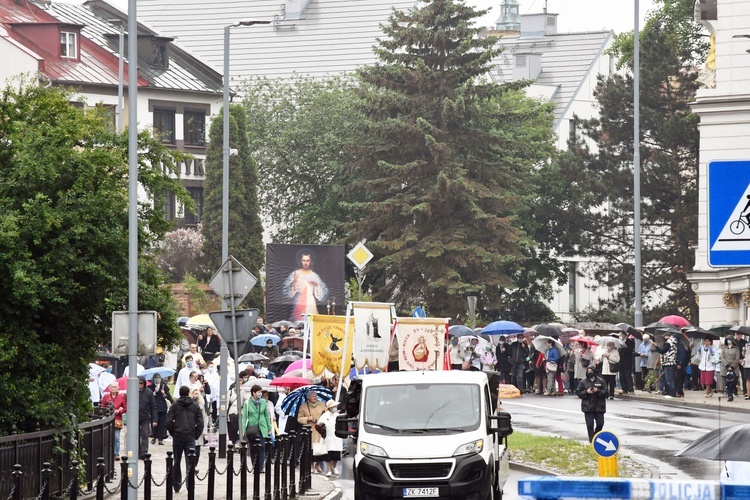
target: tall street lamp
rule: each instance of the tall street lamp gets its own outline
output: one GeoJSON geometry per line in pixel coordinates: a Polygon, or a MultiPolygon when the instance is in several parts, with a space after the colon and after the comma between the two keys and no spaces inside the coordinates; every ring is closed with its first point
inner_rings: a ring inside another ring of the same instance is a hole
{"type": "MultiPolygon", "coordinates": [[[[224,77],[223,100],[223,169],[222,198],[222,267],[228,259],[228,221],[229,191],[229,159],[230,153],[229,144],[229,84],[230,76],[229,61],[230,51],[229,44],[231,27],[248,26],[259,24],[270,24],[271,21],[257,20],[242,20],[224,27],[224,77]]],[[[227,410],[227,372],[228,350],[226,346],[226,342],[222,342],[220,352],[220,364],[221,368],[220,389],[219,436],[219,458],[226,458],[227,410]]],[[[237,392],[236,404],[240,413],[241,395],[238,371],[238,363],[235,363],[235,376],[237,392]]],[[[225,306],[234,312],[234,308],[230,299],[226,299],[225,306]]],[[[236,335],[236,331],[233,317],[232,335],[236,335]]],[[[229,270],[231,274],[231,260],[229,270]]]]}
{"type": "Polygon", "coordinates": [[[249,26],[257,24],[270,24],[271,21],[257,20],[242,20],[224,27],[224,78],[223,101],[223,180],[222,191],[223,195],[222,202],[222,263],[226,261],[228,257],[228,222],[229,164],[229,158],[230,154],[229,143],[229,86],[230,72],[229,65],[230,47],[229,43],[230,37],[230,30],[232,27],[245,26],[249,26]]]}

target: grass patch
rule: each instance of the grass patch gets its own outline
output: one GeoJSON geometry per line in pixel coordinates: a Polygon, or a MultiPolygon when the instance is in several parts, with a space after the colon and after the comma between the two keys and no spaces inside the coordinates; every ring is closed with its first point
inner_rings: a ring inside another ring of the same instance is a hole
{"type": "MultiPolygon", "coordinates": [[[[598,458],[591,445],[571,439],[554,436],[545,436],[515,431],[508,439],[508,445],[511,460],[551,471],[559,475],[572,476],[598,476],[598,458]]],[[[618,454],[619,477],[651,477],[650,472],[646,466],[626,455],[618,454]]]]}

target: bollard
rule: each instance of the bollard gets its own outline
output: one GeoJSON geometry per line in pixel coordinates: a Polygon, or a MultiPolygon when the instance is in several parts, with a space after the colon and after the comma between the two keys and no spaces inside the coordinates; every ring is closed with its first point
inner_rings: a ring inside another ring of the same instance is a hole
{"type": "Polygon", "coordinates": [[[309,466],[306,471],[305,491],[311,490],[312,474],[312,470],[313,462],[314,458],[312,452],[312,431],[308,429],[307,438],[306,455],[309,466]]]}
{"type": "Polygon", "coordinates": [[[52,473],[49,462],[44,462],[43,467],[41,473],[42,479],[42,483],[41,500],[50,500],[50,481],[52,473]]]}
{"type": "Polygon", "coordinates": [[[273,472],[273,496],[274,500],[280,500],[281,496],[280,489],[280,475],[283,464],[282,443],[279,437],[276,440],[274,447],[273,472]]]}
{"type": "Polygon", "coordinates": [[[166,461],[166,477],[165,482],[167,483],[166,488],[166,500],[173,500],[174,469],[174,459],[172,451],[168,451],[166,461]]]}
{"type": "Polygon", "coordinates": [[[20,463],[13,466],[13,470],[11,474],[13,486],[12,487],[12,500],[22,500],[23,496],[23,490],[22,492],[23,482],[23,474],[20,463]]]}
{"type": "Polygon", "coordinates": [[[96,500],[103,500],[104,496],[104,481],[106,466],[105,461],[103,457],[99,457],[97,461],[96,467],[97,475],[96,496],[96,500]]]}
{"type": "Polygon", "coordinates": [[[121,469],[121,487],[120,492],[121,500],[128,500],[128,491],[129,473],[128,468],[127,457],[123,456],[120,463],[121,469]]]}
{"type": "Polygon", "coordinates": [[[306,480],[305,481],[306,475],[305,469],[309,471],[312,465],[313,464],[307,463],[307,456],[305,452],[305,448],[307,444],[307,428],[303,427],[300,431],[299,436],[299,446],[298,450],[299,454],[299,473],[298,490],[300,495],[304,494],[306,490],[305,488],[306,480]]]}
{"type": "Polygon", "coordinates": [[[151,454],[146,452],[144,460],[144,476],[143,480],[144,494],[144,500],[151,500],[151,493],[152,465],[151,454]]]}
{"type": "MultiPolygon", "coordinates": [[[[234,468],[233,464],[234,456],[234,446],[232,442],[227,445],[226,464],[225,472],[226,476],[226,493],[225,500],[232,500],[233,496],[233,486],[234,468]]],[[[244,470],[242,474],[244,475],[244,470]]]]}
{"type": "Polygon", "coordinates": [[[195,448],[191,448],[188,452],[187,458],[188,462],[187,485],[188,500],[195,500],[195,477],[196,455],[195,448]]]}
{"type": "Polygon", "coordinates": [[[281,472],[280,487],[280,500],[288,500],[288,485],[287,481],[289,444],[288,437],[285,433],[280,438],[278,445],[281,453],[279,462],[279,467],[281,472]]]}
{"type": "MultiPolygon", "coordinates": [[[[244,439],[241,443],[240,456],[240,468],[241,472],[240,477],[241,478],[240,483],[241,489],[240,493],[241,497],[241,500],[247,500],[247,475],[249,471],[247,464],[248,443],[244,439]]],[[[252,462],[252,455],[250,458],[252,462]]]]}
{"type": "Polygon", "coordinates": [[[212,446],[209,448],[208,479],[208,491],[207,500],[214,500],[215,475],[216,457],[216,448],[212,446]]]}
{"type": "Polygon", "coordinates": [[[260,500],[260,470],[262,466],[260,459],[260,446],[261,448],[260,439],[255,438],[252,448],[253,476],[253,493],[252,500],[260,500]]]}
{"type": "Polygon", "coordinates": [[[296,498],[297,494],[296,483],[296,469],[298,462],[298,438],[295,431],[293,429],[289,434],[289,444],[290,448],[289,457],[289,498],[296,498]]]}
{"type": "Polygon", "coordinates": [[[272,461],[273,447],[270,439],[266,439],[264,444],[265,448],[265,459],[263,467],[265,472],[264,491],[264,500],[272,500],[272,469],[273,459],[272,461]]]}
{"type": "Polygon", "coordinates": [[[70,469],[72,473],[72,477],[70,483],[70,500],[78,500],[78,480],[79,462],[76,460],[71,461],[71,465],[70,469]]]}

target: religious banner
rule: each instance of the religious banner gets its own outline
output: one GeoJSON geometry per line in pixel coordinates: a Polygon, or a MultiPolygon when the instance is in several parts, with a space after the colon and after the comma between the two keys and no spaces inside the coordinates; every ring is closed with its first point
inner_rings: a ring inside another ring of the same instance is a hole
{"type": "MultiPolygon", "coordinates": [[[[342,360],[351,360],[352,344],[351,338],[354,332],[354,320],[350,317],[349,338],[347,342],[345,335],[346,316],[310,315],[309,320],[312,344],[312,373],[317,376],[322,374],[325,368],[333,373],[340,373],[342,369],[342,360]]],[[[346,361],[343,365],[344,372],[342,377],[348,376],[350,369],[351,363],[346,361]]]]}
{"type": "Polygon", "coordinates": [[[356,367],[361,369],[367,366],[372,370],[377,369],[383,371],[387,369],[391,339],[391,328],[392,318],[391,311],[394,304],[388,303],[364,302],[352,302],[355,333],[353,337],[354,347],[353,353],[356,367]]]}
{"type": "Polygon", "coordinates": [[[396,333],[399,349],[399,369],[408,371],[419,370],[444,370],[445,344],[449,319],[445,318],[424,318],[406,317],[396,319],[396,333]]]}
{"type": "Polygon", "coordinates": [[[344,245],[314,245],[268,244],[266,248],[266,320],[270,323],[286,320],[296,323],[303,321],[306,314],[319,314],[336,315],[336,311],[345,312],[345,304],[344,245]]]}

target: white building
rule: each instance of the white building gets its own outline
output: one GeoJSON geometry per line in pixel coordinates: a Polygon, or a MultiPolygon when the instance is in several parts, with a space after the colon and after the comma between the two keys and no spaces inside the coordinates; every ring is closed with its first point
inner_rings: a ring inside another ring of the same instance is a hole
{"type": "MultiPolygon", "coordinates": [[[[36,3],[25,0],[0,0],[0,84],[5,85],[21,74],[36,75],[45,83],[76,88],[73,106],[104,106],[112,112],[113,126],[117,123],[119,68],[119,23],[125,28],[124,47],[127,52],[127,15],[103,2],[89,2],[84,5],[43,2],[36,3]]],[[[139,71],[137,119],[140,128],[153,127],[167,147],[191,153],[196,157],[179,165],[182,182],[196,202],[197,214],[186,213],[176,204],[173,193],[164,193],[164,198],[154,202],[163,203],[169,218],[186,225],[196,225],[200,220],[205,176],[206,132],[211,117],[219,111],[222,99],[223,76],[172,42],[172,38],[162,36],[144,26],[140,26],[138,35],[139,71]]],[[[129,65],[126,53],[124,69],[124,111],[121,122],[127,127],[129,105],[127,88],[129,65]]]]}
{"type": "MultiPolygon", "coordinates": [[[[706,26],[715,40],[715,48],[709,58],[700,78],[704,85],[699,91],[692,109],[700,118],[699,209],[699,230],[694,271],[687,275],[699,299],[700,326],[707,328],[720,323],[747,325],[750,299],[750,267],[722,267],[714,268],[709,265],[709,254],[711,250],[708,222],[708,204],[707,175],[709,162],[720,160],[750,160],[750,48],[750,0],[696,0],[696,18],[706,26]]],[[[750,185],[750,179],[738,172],[737,184],[750,185]]]]}

